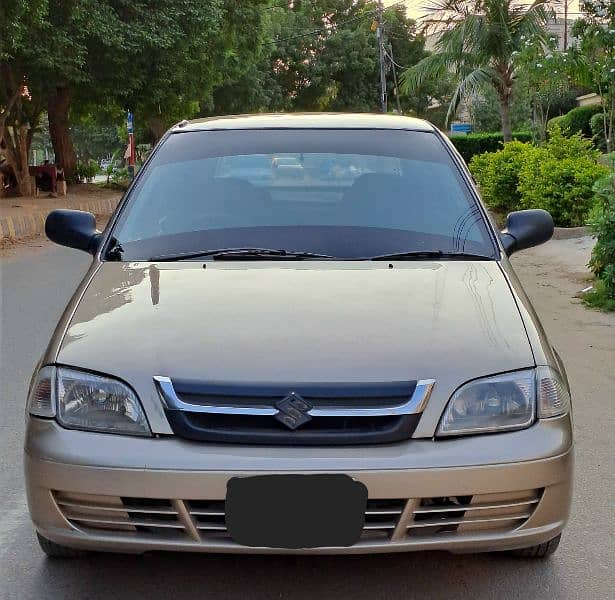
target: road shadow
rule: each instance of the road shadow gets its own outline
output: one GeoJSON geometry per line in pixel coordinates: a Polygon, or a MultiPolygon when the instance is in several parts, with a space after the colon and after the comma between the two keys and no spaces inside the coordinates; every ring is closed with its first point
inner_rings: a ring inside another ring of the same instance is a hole
{"type": "Polygon", "coordinates": [[[202,598],[230,599],[247,598],[251,600],[285,598],[318,600],[351,598],[355,600],[393,598],[447,599],[454,598],[535,598],[546,597],[565,598],[566,594],[559,584],[557,558],[538,562],[514,559],[503,555],[453,555],[435,552],[363,556],[269,556],[153,553],[140,556],[97,554],[74,560],[50,560],[42,557],[32,565],[23,587],[15,590],[20,599],[32,598],[93,599],[117,600],[144,598],[148,600],[202,598]]]}

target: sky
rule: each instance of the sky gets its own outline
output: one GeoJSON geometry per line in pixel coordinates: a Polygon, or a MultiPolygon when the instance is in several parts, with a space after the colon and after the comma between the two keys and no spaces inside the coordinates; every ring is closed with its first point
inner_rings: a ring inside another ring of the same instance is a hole
{"type": "MultiPolygon", "coordinates": [[[[429,6],[431,0],[404,0],[404,4],[406,5],[408,17],[417,18],[426,12],[423,9],[424,6],[429,6]]],[[[568,0],[569,12],[569,18],[574,18],[578,16],[574,13],[579,11],[579,0],[568,0]]],[[[553,5],[559,17],[563,17],[563,0],[558,1],[560,2],[553,2],[553,5]]],[[[384,5],[389,6],[394,4],[398,4],[400,0],[384,0],[384,5]]]]}

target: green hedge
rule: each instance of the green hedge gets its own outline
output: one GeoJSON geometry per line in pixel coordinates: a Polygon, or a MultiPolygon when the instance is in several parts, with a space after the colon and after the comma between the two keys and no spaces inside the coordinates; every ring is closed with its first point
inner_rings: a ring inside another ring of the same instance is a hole
{"type": "Polygon", "coordinates": [[[540,147],[527,143],[514,142],[507,144],[497,152],[475,156],[470,163],[470,169],[480,186],[482,197],[489,208],[503,212],[528,208],[542,208],[550,212],[556,225],[566,227],[584,225],[588,215],[595,202],[593,187],[595,181],[606,173],[606,168],[596,162],[599,152],[592,147],[591,141],[577,134],[566,138],[559,129],[555,129],[546,144],[540,147]]]}
{"type": "Polygon", "coordinates": [[[576,107],[564,115],[550,119],[547,125],[547,130],[550,132],[558,127],[567,135],[572,135],[579,133],[588,138],[593,136],[590,123],[593,116],[602,110],[599,105],[590,106],[576,107]]]}
{"type": "Polygon", "coordinates": [[[497,152],[492,152],[475,155],[469,163],[469,167],[474,177],[479,184],[482,196],[489,208],[495,211],[505,213],[519,209],[521,202],[521,195],[518,190],[520,170],[529,153],[538,148],[532,144],[513,141],[501,147],[497,152]]]}
{"type": "MultiPolygon", "coordinates": [[[[481,154],[487,152],[496,152],[502,148],[503,140],[503,135],[500,133],[474,133],[476,134],[459,135],[451,136],[451,141],[467,163],[470,161],[474,155],[481,154]]],[[[522,142],[530,142],[533,138],[531,132],[517,132],[513,134],[513,139],[522,142]]]]}
{"type": "MultiPolygon", "coordinates": [[[[597,198],[597,203],[590,215],[589,222],[590,229],[596,240],[589,265],[597,279],[594,293],[584,299],[589,304],[607,310],[615,310],[615,169],[609,173],[595,183],[594,188],[597,198]]],[[[615,152],[606,156],[615,167],[615,152]]]]}

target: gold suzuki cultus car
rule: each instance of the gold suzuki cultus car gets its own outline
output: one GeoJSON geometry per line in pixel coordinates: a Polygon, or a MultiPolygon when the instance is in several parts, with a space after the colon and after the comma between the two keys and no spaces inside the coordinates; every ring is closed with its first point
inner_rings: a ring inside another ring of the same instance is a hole
{"type": "Polygon", "coordinates": [[[91,253],[93,262],[70,302],[33,377],[28,398],[25,467],[30,512],[43,550],[50,556],[74,556],[89,550],[138,553],[154,550],[254,553],[367,553],[438,549],[456,552],[513,551],[520,556],[544,557],[556,550],[570,507],[573,463],[570,394],[563,365],[548,340],[508,261],[510,253],[549,240],[554,228],[549,214],[538,210],[511,213],[504,232],[495,231],[462,160],[444,136],[430,124],[410,118],[372,115],[265,115],[184,122],[169,130],[140,172],[103,233],[97,231],[93,214],[58,209],[49,215],[45,228],[52,241],[91,253]]]}

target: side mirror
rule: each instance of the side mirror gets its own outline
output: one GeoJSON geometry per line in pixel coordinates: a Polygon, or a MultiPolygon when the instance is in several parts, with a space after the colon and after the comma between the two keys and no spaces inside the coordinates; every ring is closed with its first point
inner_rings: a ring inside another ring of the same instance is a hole
{"type": "Polygon", "coordinates": [[[97,250],[101,235],[96,229],[96,221],[95,216],[91,213],[82,211],[65,209],[58,209],[53,211],[47,216],[45,224],[45,233],[50,240],[60,245],[85,251],[94,254],[97,250]]]}
{"type": "Polygon", "coordinates": [[[501,240],[503,244],[506,254],[510,256],[513,252],[539,245],[551,239],[554,231],[554,223],[552,217],[547,211],[540,209],[531,209],[512,212],[507,217],[506,228],[500,234],[501,240]]]}

